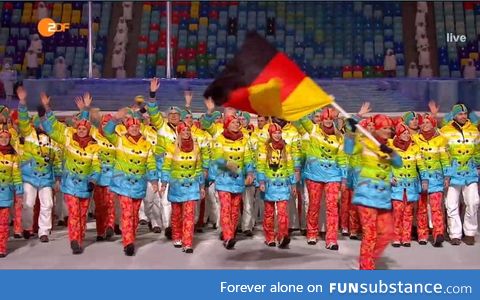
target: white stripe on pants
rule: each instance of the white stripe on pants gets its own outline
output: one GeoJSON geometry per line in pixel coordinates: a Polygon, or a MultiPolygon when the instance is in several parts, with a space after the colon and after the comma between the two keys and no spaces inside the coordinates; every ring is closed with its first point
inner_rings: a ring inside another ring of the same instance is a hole
{"type": "Polygon", "coordinates": [[[478,183],[473,183],[467,186],[450,186],[448,189],[447,196],[445,200],[447,215],[448,230],[450,238],[455,238],[460,239],[462,236],[462,225],[459,210],[459,203],[460,193],[463,194],[465,205],[465,213],[463,227],[464,235],[471,236],[475,236],[477,232],[478,226],[477,213],[480,200],[479,201],[478,183]]]}
{"type": "Polygon", "coordinates": [[[162,225],[161,207],[159,194],[153,192],[152,184],[149,181],[147,184],[146,195],[143,202],[144,210],[144,214],[152,224],[152,227],[161,227],[162,225]]]}
{"type": "Polygon", "coordinates": [[[243,212],[241,220],[241,227],[243,231],[249,230],[253,230],[253,228],[255,224],[256,217],[254,214],[255,191],[255,186],[246,186],[245,190],[243,194],[243,212]]]}
{"type": "Polygon", "coordinates": [[[49,235],[52,227],[52,218],[53,198],[52,187],[45,187],[38,189],[28,183],[23,183],[24,191],[22,217],[23,228],[27,230],[31,230],[33,225],[33,217],[34,213],[33,210],[36,200],[37,192],[39,197],[40,203],[40,210],[38,224],[39,228],[38,235],[40,236],[45,235],[49,235]]]}

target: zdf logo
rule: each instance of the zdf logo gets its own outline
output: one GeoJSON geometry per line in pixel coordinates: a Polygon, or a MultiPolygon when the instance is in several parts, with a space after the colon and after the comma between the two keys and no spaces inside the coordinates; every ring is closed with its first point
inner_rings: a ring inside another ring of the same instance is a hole
{"type": "Polygon", "coordinates": [[[38,28],[38,30],[39,34],[44,37],[49,37],[53,36],[56,32],[65,32],[68,28],[69,30],[70,24],[68,23],[57,23],[53,20],[49,18],[44,18],[39,21],[37,28],[38,28]]]}

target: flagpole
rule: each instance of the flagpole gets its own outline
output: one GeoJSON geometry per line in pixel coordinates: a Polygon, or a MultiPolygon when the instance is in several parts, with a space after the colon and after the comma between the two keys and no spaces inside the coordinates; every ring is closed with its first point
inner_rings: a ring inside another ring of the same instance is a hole
{"type": "MultiPolygon", "coordinates": [[[[362,125],[356,124],[357,129],[374,143],[378,146],[380,146],[380,142],[366,129],[361,126],[362,125]]],[[[334,107],[347,118],[351,118],[351,115],[348,113],[340,106],[334,101],[330,104],[334,107]]]]}

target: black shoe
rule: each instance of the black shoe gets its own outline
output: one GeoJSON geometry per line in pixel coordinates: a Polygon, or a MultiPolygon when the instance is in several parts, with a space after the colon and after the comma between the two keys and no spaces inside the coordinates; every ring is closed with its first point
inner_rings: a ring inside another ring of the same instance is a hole
{"type": "Polygon", "coordinates": [[[317,241],[312,239],[313,240],[308,240],[307,243],[309,245],[316,245],[317,243],[317,241]]]}
{"type": "Polygon", "coordinates": [[[401,247],[401,243],[399,242],[393,242],[392,245],[393,247],[397,248],[401,247]]]}
{"type": "Polygon", "coordinates": [[[3,258],[7,256],[8,255],[4,253],[0,253],[0,258],[3,258]]]}
{"type": "Polygon", "coordinates": [[[48,243],[49,241],[49,239],[47,235],[42,235],[42,237],[41,235],[39,239],[40,241],[40,242],[44,243],[48,243]]]}
{"type": "Polygon", "coordinates": [[[417,241],[418,239],[418,237],[417,226],[412,226],[412,239],[413,241],[417,241]]]}
{"type": "Polygon", "coordinates": [[[230,239],[232,240],[224,241],[224,245],[226,249],[230,250],[233,249],[236,243],[235,239],[230,239]]]}
{"type": "Polygon", "coordinates": [[[160,234],[162,231],[160,227],[156,226],[154,227],[153,227],[152,231],[154,232],[152,233],[160,234]]]}
{"type": "Polygon", "coordinates": [[[106,230],[105,238],[106,240],[110,240],[113,237],[114,233],[114,229],[112,227],[108,227],[106,230]]]}
{"type": "Polygon", "coordinates": [[[125,255],[128,256],[133,256],[135,251],[135,249],[134,244],[131,244],[127,245],[124,249],[125,255]]]}
{"type": "Polygon", "coordinates": [[[249,237],[253,237],[253,232],[250,230],[246,230],[242,233],[246,236],[249,237]]]}
{"type": "Polygon", "coordinates": [[[72,254],[77,255],[82,253],[83,251],[82,247],[80,246],[78,242],[74,240],[75,241],[71,241],[71,244],[72,254]]]}
{"type": "Polygon", "coordinates": [[[193,252],[193,248],[186,248],[182,251],[188,254],[192,254],[193,252]]]}
{"type": "Polygon", "coordinates": [[[411,243],[402,243],[402,246],[405,247],[411,247],[411,243]]]}
{"type": "Polygon", "coordinates": [[[349,240],[359,240],[359,239],[358,235],[354,234],[351,234],[349,238],[351,239],[349,240]]]}
{"type": "Polygon", "coordinates": [[[62,226],[62,227],[66,226],[64,221],[63,220],[59,220],[57,223],[57,226],[62,226]]]}
{"type": "Polygon", "coordinates": [[[332,243],[331,243],[325,247],[327,248],[325,249],[331,250],[335,250],[335,251],[339,249],[339,248],[338,244],[332,243]]]}
{"type": "Polygon", "coordinates": [[[88,218],[92,219],[96,219],[96,218],[95,214],[91,213],[88,213],[88,218]]]}
{"type": "Polygon", "coordinates": [[[17,239],[21,239],[23,237],[22,234],[20,234],[16,233],[15,235],[14,233],[14,238],[17,239]]]}
{"type": "Polygon", "coordinates": [[[427,245],[427,241],[425,240],[420,240],[418,243],[421,245],[427,245]]]}
{"type": "Polygon", "coordinates": [[[269,242],[265,241],[264,243],[269,247],[275,247],[276,245],[276,243],[272,241],[273,242],[269,242]]]}
{"type": "Polygon", "coordinates": [[[346,237],[350,235],[348,231],[343,231],[342,229],[342,236],[346,237]]]}
{"type": "Polygon", "coordinates": [[[433,246],[438,248],[444,246],[442,245],[444,241],[444,236],[442,235],[438,235],[434,240],[433,246]]]}
{"type": "Polygon", "coordinates": [[[106,239],[102,236],[97,236],[96,239],[96,241],[103,241],[106,239]]]}
{"type": "Polygon", "coordinates": [[[148,221],[143,219],[142,219],[139,221],[139,225],[148,225],[148,221]]]}
{"type": "Polygon", "coordinates": [[[288,244],[289,245],[291,240],[290,237],[287,236],[283,238],[280,242],[278,246],[280,249],[284,249],[288,248],[288,244]]]}
{"type": "Polygon", "coordinates": [[[307,230],[305,229],[301,229],[300,232],[302,236],[306,236],[307,232],[307,230]]]}
{"type": "Polygon", "coordinates": [[[240,227],[239,226],[236,230],[236,233],[242,233],[242,231],[240,227]]]}
{"type": "Polygon", "coordinates": [[[114,233],[117,235],[122,235],[122,232],[119,225],[117,224],[115,224],[114,227],[114,233]]]}
{"type": "Polygon", "coordinates": [[[172,240],[172,231],[171,227],[167,227],[165,230],[165,237],[170,240],[172,240]]]}
{"type": "Polygon", "coordinates": [[[212,227],[215,231],[217,229],[217,225],[216,224],[212,224],[212,227]]]}
{"type": "Polygon", "coordinates": [[[24,239],[28,240],[33,235],[29,232],[31,231],[25,230],[24,229],[23,234],[24,239]]]}
{"type": "Polygon", "coordinates": [[[462,243],[460,239],[456,238],[452,238],[450,242],[452,246],[453,245],[456,246],[461,245],[461,243],[462,243]]]}
{"type": "Polygon", "coordinates": [[[220,232],[219,236],[219,240],[222,241],[223,241],[223,232],[220,232]]]}

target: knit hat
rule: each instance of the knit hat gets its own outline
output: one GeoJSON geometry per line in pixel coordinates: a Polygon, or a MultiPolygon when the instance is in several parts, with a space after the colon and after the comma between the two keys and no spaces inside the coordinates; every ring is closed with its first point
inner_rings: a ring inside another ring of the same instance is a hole
{"type": "Polygon", "coordinates": [[[184,122],[179,122],[176,127],[176,131],[178,135],[179,134],[186,128],[190,128],[190,126],[189,126],[184,122]]]}
{"type": "Polygon", "coordinates": [[[464,112],[468,112],[468,111],[467,107],[463,104],[455,104],[452,108],[451,114],[454,119],[459,113],[464,112]]]}
{"type": "Polygon", "coordinates": [[[375,130],[378,130],[385,127],[392,127],[393,124],[391,119],[388,116],[380,114],[378,114],[374,116],[373,119],[375,126],[375,130]]]}
{"type": "Polygon", "coordinates": [[[279,131],[282,132],[282,130],[281,126],[275,123],[273,123],[269,125],[268,131],[270,136],[275,132],[279,131]]]}
{"type": "Polygon", "coordinates": [[[408,125],[416,116],[418,119],[418,114],[412,111],[408,111],[410,112],[406,112],[403,116],[403,121],[408,127],[408,125]]]}
{"type": "Polygon", "coordinates": [[[227,129],[232,121],[234,120],[238,120],[237,116],[233,115],[231,115],[227,116],[224,120],[224,129],[227,129]]]}
{"type": "Polygon", "coordinates": [[[191,111],[184,109],[182,111],[181,109],[180,116],[181,120],[184,120],[188,115],[192,115],[191,111]]]}
{"type": "Polygon", "coordinates": [[[429,120],[433,127],[436,127],[437,125],[437,120],[432,114],[426,113],[425,115],[424,113],[422,120],[420,124],[423,124],[425,120],[429,120]]]}
{"type": "Polygon", "coordinates": [[[366,128],[367,127],[369,123],[373,123],[373,117],[367,117],[369,118],[362,119],[359,123],[359,125],[363,127],[364,128],[366,128]]]}
{"type": "Polygon", "coordinates": [[[407,126],[405,124],[401,123],[400,123],[396,126],[395,131],[395,135],[398,137],[404,132],[409,130],[407,126]]]}
{"type": "Polygon", "coordinates": [[[321,119],[322,121],[328,119],[332,120],[333,118],[334,120],[334,113],[333,109],[329,108],[325,108],[322,110],[321,119]]]}
{"type": "Polygon", "coordinates": [[[139,119],[132,117],[130,117],[128,118],[124,121],[125,128],[126,126],[127,130],[130,126],[135,125],[140,125],[141,123],[139,119]]]}
{"type": "Polygon", "coordinates": [[[87,130],[90,130],[91,126],[91,125],[90,121],[89,121],[85,119],[80,119],[82,120],[77,121],[75,125],[75,128],[77,128],[81,126],[83,126],[87,128],[87,130]]]}
{"type": "Polygon", "coordinates": [[[173,113],[181,114],[181,109],[176,106],[171,106],[167,111],[167,115],[173,113]]]}

